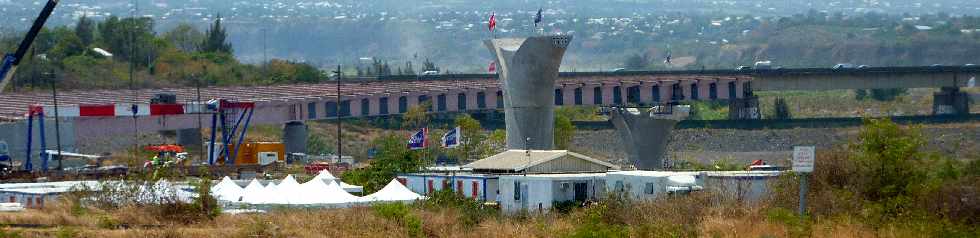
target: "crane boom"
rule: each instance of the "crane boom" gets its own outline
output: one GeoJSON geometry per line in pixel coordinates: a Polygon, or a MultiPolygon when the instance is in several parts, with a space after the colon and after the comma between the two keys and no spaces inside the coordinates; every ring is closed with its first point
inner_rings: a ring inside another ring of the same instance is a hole
{"type": "Polygon", "coordinates": [[[0,95],[6,86],[12,79],[20,62],[31,46],[40,31],[52,13],[54,9],[60,0],[48,0],[48,1],[36,19],[25,37],[21,42],[14,54],[5,54],[0,66],[0,95]]]}

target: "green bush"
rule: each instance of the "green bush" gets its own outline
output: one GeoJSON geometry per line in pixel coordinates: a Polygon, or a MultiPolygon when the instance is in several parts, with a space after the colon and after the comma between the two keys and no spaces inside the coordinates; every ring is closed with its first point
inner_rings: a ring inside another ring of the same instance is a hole
{"type": "Polygon", "coordinates": [[[425,237],[422,227],[422,219],[411,213],[411,209],[408,205],[401,203],[380,203],[372,206],[372,209],[376,215],[399,223],[406,229],[410,237],[425,237]]]}
{"type": "Polygon", "coordinates": [[[422,208],[431,210],[448,209],[456,209],[461,214],[460,221],[464,226],[472,226],[477,224],[487,218],[497,216],[497,210],[486,206],[481,202],[477,200],[465,197],[450,189],[445,189],[431,193],[429,198],[419,203],[422,208]]]}

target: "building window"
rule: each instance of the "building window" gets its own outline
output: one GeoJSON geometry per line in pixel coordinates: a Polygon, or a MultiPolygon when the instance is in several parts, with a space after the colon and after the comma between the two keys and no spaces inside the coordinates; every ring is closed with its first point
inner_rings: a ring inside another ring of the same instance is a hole
{"type": "Polygon", "coordinates": [[[458,111],[465,111],[467,108],[467,99],[466,94],[462,93],[459,93],[457,97],[457,107],[458,111]]]}
{"type": "Polygon", "coordinates": [[[347,117],[351,116],[351,104],[350,100],[345,100],[340,103],[340,116],[343,117],[347,117]]]}
{"type": "Polygon", "coordinates": [[[388,110],[389,108],[388,102],[388,98],[387,97],[383,97],[379,99],[379,114],[384,115],[390,114],[388,110]]]}
{"type": "Polygon", "coordinates": [[[366,116],[370,115],[370,103],[369,99],[362,99],[361,102],[361,113],[360,113],[362,116],[366,116]]]}
{"type": "Polygon", "coordinates": [[[691,100],[699,100],[699,88],[697,84],[695,82],[693,85],[692,83],[690,87],[691,93],[691,100]]]}
{"type": "Polygon", "coordinates": [[[497,91],[496,94],[496,107],[499,108],[503,108],[504,106],[504,101],[503,92],[501,91],[497,91]]]}
{"type": "Polygon", "coordinates": [[[652,87],[652,101],[656,102],[660,102],[661,101],[660,94],[660,86],[658,85],[652,87]]]}
{"type": "Polygon", "coordinates": [[[403,185],[407,185],[407,179],[405,178],[397,178],[398,181],[403,185]]]}
{"type": "Polygon", "coordinates": [[[645,183],[645,185],[644,190],[645,194],[654,194],[654,183],[645,183]]]}
{"type": "Polygon", "coordinates": [[[555,89],[554,94],[554,104],[559,106],[562,105],[563,105],[563,94],[562,89],[555,89]]]}
{"type": "Polygon", "coordinates": [[[728,82],[728,91],[729,99],[736,99],[737,97],[737,91],[736,84],[733,80],[732,82],[728,82]]]}
{"type": "Polygon", "coordinates": [[[337,117],[338,115],[339,109],[339,105],[335,102],[326,102],[325,105],[326,117],[337,117]]]}
{"type": "Polygon", "coordinates": [[[582,97],[583,95],[582,88],[576,88],[574,91],[574,101],[575,105],[582,105],[583,103],[582,97]]]}
{"type": "Polygon", "coordinates": [[[621,87],[619,86],[615,86],[613,89],[613,103],[616,105],[621,105],[623,104],[621,92],[621,87]]]}
{"type": "MultiPolygon", "coordinates": [[[[421,95],[417,97],[418,101],[418,105],[421,106],[430,101],[430,99],[428,95],[421,95]]],[[[430,103],[428,106],[427,111],[432,111],[433,105],[430,103]]]]}
{"type": "Polygon", "coordinates": [[[462,180],[457,180],[456,183],[456,193],[460,196],[464,196],[463,192],[464,188],[464,184],[462,180]]]}
{"type": "Polygon", "coordinates": [[[407,112],[407,107],[408,103],[407,98],[408,97],[402,96],[400,98],[399,96],[398,107],[398,111],[399,113],[403,113],[407,112]]]}
{"type": "Polygon", "coordinates": [[[317,118],[316,111],[317,106],[316,103],[312,102],[310,103],[308,103],[308,119],[315,119],[317,118]]]}
{"type": "Polygon", "coordinates": [[[441,94],[437,96],[437,107],[438,111],[442,112],[447,110],[447,98],[445,94],[441,94]]]}
{"type": "Polygon", "coordinates": [[[711,100],[715,100],[718,99],[717,87],[717,83],[711,83],[709,86],[709,97],[711,100]]]}
{"type": "Polygon", "coordinates": [[[616,181],[616,182],[614,186],[614,191],[623,192],[625,191],[625,187],[623,181],[616,181]]]}
{"type": "Polygon", "coordinates": [[[484,92],[478,92],[477,95],[477,103],[478,109],[486,109],[486,96],[484,92]]]}
{"type": "Polygon", "coordinates": [[[640,86],[633,86],[627,88],[627,102],[635,105],[639,105],[642,103],[640,99],[640,86]]]}
{"type": "Polygon", "coordinates": [[[593,89],[593,94],[594,96],[593,101],[595,105],[601,105],[603,104],[603,100],[602,91],[601,87],[596,87],[594,88],[593,89]]]}
{"type": "Polygon", "coordinates": [[[517,201],[521,200],[521,195],[520,182],[515,181],[514,184],[514,200],[517,201]]]}
{"type": "Polygon", "coordinates": [[[683,92],[680,84],[678,83],[672,85],[671,94],[671,100],[674,101],[680,101],[684,99],[683,92]]]}

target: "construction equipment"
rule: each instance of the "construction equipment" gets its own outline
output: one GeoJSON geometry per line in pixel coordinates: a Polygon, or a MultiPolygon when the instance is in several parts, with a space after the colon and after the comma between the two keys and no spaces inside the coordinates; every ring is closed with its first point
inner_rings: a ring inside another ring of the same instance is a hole
{"type": "Polygon", "coordinates": [[[48,0],[47,4],[44,7],[28,32],[26,36],[22,41],[14,54],[5,54],[0,65],[0,95],[5,87],[12,79],[21,61],[31,46],[38,34],[60,0],[48,0]]]}
{"type": "MultiPolygon", "coordinates": [[[[208,160],[210,161],[216,161],[220,164],[229,165],[232,163],[237,166],[246,165],[268,165],[277,162],[285,162],[285,144],[278,142],[246,142],[241,144],[239,149],[236,145],[229,146],[231,151],[238,151],[238,153],[232,161],[221,157],[208,160]]],[[[221,148],[222,144],[219,143],[215,148],[221,148]]],[[[214,151],[216,152],[220,154],[220,151],[214,151]]]]}

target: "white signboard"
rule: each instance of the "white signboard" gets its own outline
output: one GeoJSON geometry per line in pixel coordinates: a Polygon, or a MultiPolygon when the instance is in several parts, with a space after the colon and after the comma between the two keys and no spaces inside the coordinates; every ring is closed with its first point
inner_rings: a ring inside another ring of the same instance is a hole
{"type": "Polygon", "coordinates": [[[815,157],[815,146],[795,146],[794,148],[792,164],[793,171],[798,172],[808,173],[813,172],[814,163],[815,157]]]}

